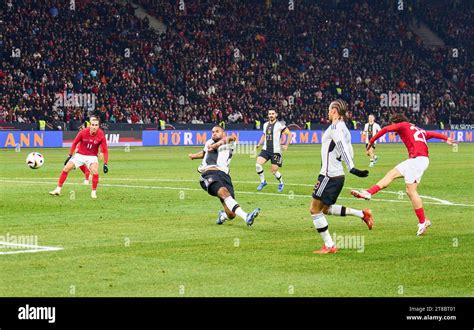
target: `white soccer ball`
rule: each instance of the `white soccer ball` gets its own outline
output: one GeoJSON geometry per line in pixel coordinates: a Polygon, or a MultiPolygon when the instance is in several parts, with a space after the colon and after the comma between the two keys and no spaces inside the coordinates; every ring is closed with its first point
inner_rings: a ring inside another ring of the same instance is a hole
{"type": "Polygon", "coordinates": [[[26,160],[26,164],[32,169],[37,169],[43,166],[44,162],[44,158],[43,155],[37,152],[32,152],[27,156],[26,160]]]}

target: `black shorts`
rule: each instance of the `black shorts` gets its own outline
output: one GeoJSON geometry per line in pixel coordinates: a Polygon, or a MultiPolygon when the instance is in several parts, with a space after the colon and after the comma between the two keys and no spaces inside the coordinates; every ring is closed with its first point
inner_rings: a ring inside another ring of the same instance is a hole
{"type": "Polygon", "coordinates": [[[201,176],[200,182],[201,188],[208,192],[209,195],[213,196],[217,196],[217,192],[221,187],[225,187],[229,192],[233,198],[235,198],[233,185],[230,176],[222,171],[212,170],[204,172],[201,176]]]}
{"type": "Polygon", "coordinates": [[[335,204],[339,195],[342,190],[344,184],[345,178],[344,176],[333,177],[331,178],[323,175],[319,175],[319,176],[313,191],[312,196],[314,199],[321,200],[324,204],[329,206],[335,204]]]}
{"type": "Polygon", "coordinates": [[[267,160],[271,160],[271,164],[279,165],[277,166],[282,167],[282,155],[279,153],[272,153],[265,150],[262,150],[259,155],[261,157],[262,157],[267,160]]]}
{"type": "MultiPolygon", "coordinates": [[[[372,146],[372,147],[374,150],[376,146],[375,145],[374,143],[372,146]]],[[[368,146],[368,143],[366,143],[366,150],[368,146]]]]}

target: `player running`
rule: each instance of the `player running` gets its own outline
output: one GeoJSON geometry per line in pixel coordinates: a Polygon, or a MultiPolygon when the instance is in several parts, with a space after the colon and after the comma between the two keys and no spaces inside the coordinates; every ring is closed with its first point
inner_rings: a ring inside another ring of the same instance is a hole
{"type": "Polygon", "coordinates": [[[372,214],[370,209],[359,210],[335,204],[344,184],[345,179],[342,161],[346,163],[350,173],[360,177],[367,177],[369,173],[367,170],[360,170],[355,167],[353,160],[353,149],[351,143],[351,135],[344,122],[347,105],[345,101],[339,99],[334,101],[329,106],[328,115],[331,126],[323,133],[321,151],[322,167],[312,195],[313,198],[311,204],[310,211],[314,226],[323,238],[324,244],[320,250],[313,251],[313,253],[320,254],[336,253],[337,249],[330,235],[328,228],[328,223],[324,214],[329,215],[344,216],[349,215],[362,219],[371,231],[373,224],[372,214]]]}
{"type": "Polygon", "coordinates": [[[207,141],[202,151],[198,153],[187,155],[191,160],[198,159],[202,159],[202,162],[198,169],[201,174],[200,185],[209,195],[218,197],[223,205],[224,209],[219,211],[216,223],[221,226],[225,221],[234,219],[236,215],[240,217],[246,222],[247,226],[252,226],[255,219],[260,213],[260,207],[250,213],[246,213],[240,206],[235,199],[234,190],[229,172],[229,168],[235,143],[235,137],[226,137],[224,129],[220,126],[215,126],[212,130],[212,138],[207,141]]]}
{"type": "Polygon", "coordinates": [[[375,163],[377,163],[378,157],[375,153],[375,141],[371,148],[367,148],[370,140],[381,128],[375,121],[375,116],[371,113],[368,118],[368,123],[365,124],[363,133],[364,133],[365,138],[366,142],[366,153],[367,155],[370,159],[369,167],[374,167],[375,163]]]}
{"type": "Polygon", "coordinates": [[[386,126],[370,139],[367,148],[370,148],[375,142],[379,138],[388,132],[396,132],[400,137],[407,149],[410,157],[396,166],[385,175],[378,183],[366,190],[352,190],[351,194],[356,197],[368,200],[379,191],[389,186],[393,180],[404,176],[406,187],[406,192],[412,204],[414,210],[419,222],[418,226],[417,235],[419,236],[426,232],[427,228],[431,226],[431,222],[425,218],[422,201],[417,191],[417,187],[420,182],[424,172],[428,167],[429,163],[427,139],[436,138],[446,140],[449,145],[456,143],[456,141],[440,133],[422,130],[409,122],[405,115],[401,114],[394,114],[391,118],[392,125],[386,126]]]}
{"type": "Polygon", "coordinates": [[[84,129],[78,133],[71,146],[69,155],[64,164],[65,164],[58,181],[58,186],[48,194],[59,196],[63,185],[67,178],[69,171],[85,164],[92,174],[92,186],[91,197],[95,199],[98,196],[96,192],[99,180],[98,169],[98,160],[97,156],[100,148],[104,158],[103,172],[108,173],[108,150],[107,143],[104,132],[99,127],[99,120],[95,117],[91,117],[90,123],[91,123],[90,127],[84,129]],[[77,152],[75,152],[77,144],[79,146],[77,152]]]}
{"type": "Polygon", "coordinates": [[[269,121],[263,124],[263,134],[256,147],[258,149],[263,144],[262,150],[257,158],[256,165],[256,171],[260,178],[261,184],[256,188],[260,192],[267,184],[264,175],[263,164],[270,160],[272,165],[271,168],[272,173],[279,182],[278,188],[278,192],[282,192],[284,187],[283,179],[279,169],[282,165],[282,151],[286,151],[291,140],[291,133],[284,123],[276,120],[278,115],[275,109],[270,109],[268,112],[268,117],[269,121]],[[280,137],[282,133],[287,135],[285,144],[281,145],[280,137]]]}

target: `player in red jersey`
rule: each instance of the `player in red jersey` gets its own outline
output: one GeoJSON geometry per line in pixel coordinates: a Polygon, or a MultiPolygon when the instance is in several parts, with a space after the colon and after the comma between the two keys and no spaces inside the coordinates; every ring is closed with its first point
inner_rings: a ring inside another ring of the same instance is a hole
{"type": "Polygon", "coordinates": [[[108,148],[104,132],[99,127],[99,120],[95,117],[91,117],[91,127],[84,129],[78,133],[71,147],[69,155],[65,162],[65,165],[59,179],[57,188],[49,193],[52,195],[60,195],[62,187],[68,175],[69,171],[78,167],[85,165],[89,168],[92,174],[92,187],[91,198],[97,198],[96,190],[99,181],[98,168],[98,160],[97,156],[99,151],[99,145],[104,158],[103,172],[108,173],[108,148]],[[75,152],[77,144],[79,146],[77,152],[75,152]]]}
{"type": "Polygon", "coordinates": [[[417,187],[421,180],[423,173],[427,169],[429,164],[427,140],[434,138],[443,139],[449,144],[455,144],[456,141],[440,133],[423,130],[410,123],[406,117],[402,114],[394,114],[391,119],[392,125],[386,126],[370,139],[367,148],[368,149],[373,145],[376,140],[388,132],[397,132],[407,149],[410,157],[396,166],[385,175],[378,183],[366,190],[352,190],[351,193],[354,197],[370,200],[372,195],[389,186],[393,180],[401,177],[405,177],[406,188],[406,192],[411,202],[417,217],[419,221],[417,235],[421,235],[426,232],[427,228],[431,226],[431,222],[425,218],[422,201],[417,191],[417,187]]]}
{"type": "MultiPolygon", "coordinates": [[[[84,180],[83,184],[88,185],[91,176],[90,175],[90,171],[86,165],[84,165],[86,164],[82,165],[78,168],[84,173],[84,180]]],[[[83,130],[85,128],[82,124],[79,129],[79,131],[83,130]]],[[[78,146],[75,151],[76,153],[78,149],[78,146]]]]}

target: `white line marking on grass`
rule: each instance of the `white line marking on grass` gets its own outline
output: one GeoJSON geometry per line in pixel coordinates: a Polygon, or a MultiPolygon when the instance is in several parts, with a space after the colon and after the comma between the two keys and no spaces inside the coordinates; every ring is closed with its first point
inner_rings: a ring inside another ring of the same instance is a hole
{"type": "MultiPolygon", "coordinates": [[[[160,186],[127,185],[129,184],[112,184],[102,183],[99,185],[106,187],[131,188],[152,189],[175,190],[199,191],[203,191],[202,189],[198,188],[176,187],[160,186]]],[[[289,198],[290,196],[308,198],[312,196],[310,194],[306,195],[273,193],[259,192],[237,191],[237,194],[265,195],[270,196],[277,196],[289,198]]],[[[13,183],[17,184],[21,182],[22,183],[35,184],[49,184],[53,185],[57,184],[56,180],[51,182],[29,181],[5,180],[0,178],[0,182],[13,183]]],[[[438,205],[454,206],[469,207],[474,207],[474,204],[469,204],[455,203],[447,204],[439,202],[424,202],[425,204],[438,205]]],[[[396,200],[378,199],[374,198],[370,201],[384,202],[397,203],[411,203],[410,201],[400,200],[396,200]]],[[[357,201],[357,199],[350,197],[339,197],[338,199],[357,201]]],[[[73,183],[65,183],[66,185],[70,185],[85,186],[81,183],[73,183]]],[[[188,180],[173,180],[174,182],[178,181],[182,181],[186,182],[188,180]]],[[[198,180],[189,180],[190,182],[194,182],[198,183],[198,180]]],[[[17,179],[24,179],[22,178],[14,178],[17,179]]]]}
{"type": "Polygon", "coordinates": [[[0,251],[0,255],[14,254],[25,253],[48,252],[51,251],[56,251],[63,250],[63,248],[61,247],[56,247],[42,246],[25,244],[21,244],[5,242],[0,242],[0,247],[4,246],[15,247],[22,247],[29,248],[31,249],[23,250],[8,251],[4,252],[0,251]]]}

